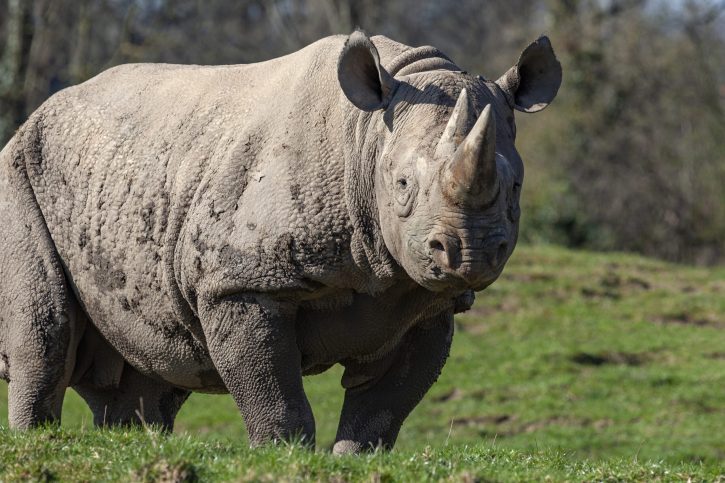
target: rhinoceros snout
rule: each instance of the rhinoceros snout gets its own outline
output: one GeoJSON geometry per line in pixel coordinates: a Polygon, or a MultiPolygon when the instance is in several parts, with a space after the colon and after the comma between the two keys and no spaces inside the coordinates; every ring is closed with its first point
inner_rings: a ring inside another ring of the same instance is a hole
{"type": "Polygon", "coordinates": [[[429,255],[434,264],[439,270],[438,280],[451,288],[463,286],[467,288],[480,289],[486,286],[497,276],[506,260],[508,253],[508,241],[505,236],[497,235],[487,238],[478,246],[472,247],[462,242],[460,238],[452,234],[444,232],[431,233],[428,239],[428,249],[429,255]]]}

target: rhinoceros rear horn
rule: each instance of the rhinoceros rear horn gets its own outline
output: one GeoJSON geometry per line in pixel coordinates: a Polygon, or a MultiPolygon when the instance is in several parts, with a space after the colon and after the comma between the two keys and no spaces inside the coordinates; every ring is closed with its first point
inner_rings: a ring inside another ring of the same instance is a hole
{"type": "Polygon", "coordinates": [[[522,53],[516,65],[511,68],[495,82],[506,94],[512,107],[520,111],[530,113],[537,112],[545,108],[555,98],[562,81],[562,68],[555,55],[548,37],[542,36],[528,46],[522,53]]]}
{"type": "Polygon", "coordinates": [[[372,111],[386,108],[397,82],[381,65],[378,52],[371,40],[361,31],[356,31],[348,37],[339,58],[337,70],[339,83],[345,95],[352,104],[364,111],[372,111]]]}
{"type": "Polygon", "coordinates": [[[498,195],[498,185],[495,152],[496,132],[495,119],[489,103],[484,109],[471,130],[456,150],[454,155],[450,162],[445,165],[441,178],[442,190],[445,196],[457,205],[475,208],[483,208],[489,205],[498,195]]]}

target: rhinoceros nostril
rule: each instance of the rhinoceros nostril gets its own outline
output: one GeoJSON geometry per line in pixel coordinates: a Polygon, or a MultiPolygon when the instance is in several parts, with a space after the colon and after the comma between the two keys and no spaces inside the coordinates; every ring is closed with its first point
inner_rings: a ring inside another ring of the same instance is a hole
{"type": "Polygon", "coordinates": [[[494,267],[498,267],[505,259],[508,252],[508,243],[506,240],[502,240],[498,243],[498,247],[496,249],[494,257],[491,261],[491,265],[494,267]]]}
{"type": "Polygon", "coordinates": [[[450,269],[455,260],[456,251],[455,248],[445,235],[441,234],[435,234],[430,237],[428,244],[430,255],[435,263],[442,268],[450,269]]]}
{"type": "Polygon", "coordinates": [[[429,246],[432,252],[438,251],[442,251],[445,252],[445,248],[441,242],[437,240],[433,240],[429,241],[429,246]]]}

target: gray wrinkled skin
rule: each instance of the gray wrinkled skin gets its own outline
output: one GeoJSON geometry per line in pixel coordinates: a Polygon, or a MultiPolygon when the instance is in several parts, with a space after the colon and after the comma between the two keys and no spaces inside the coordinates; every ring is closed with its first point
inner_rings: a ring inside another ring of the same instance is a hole
{"type": "Polygon", "coordinates": [[[523,166],[514,146],[513,109],[535,113],[554,99],[562,73],[545,36],[529,46],[517,64],[495,83],[465,73],[431,46],[414,49],[381,36],[370,39],[358,33],[326,38],[290,55],[258,64],[233,66],[123,65],[53,96],[30,117],[0,154],[0,373],[9,383],[10,426],[21,429],[59,420],[64,390],[73,386],[90,405],[97,425],[149,422],[172,429],[175,415],[191,391],[231,393],[240,408],[253,444],[299,436],[314,445],[315,423],[302,386],[302,376],[321,372],[337,363],[343,364],[345,396],[334,452],[344,453],[394,445],[401,424],[437,378],[447,358],[453,331],[453,314],[470,308],[474,293],[496,280],[516,243],[523,166]]]}

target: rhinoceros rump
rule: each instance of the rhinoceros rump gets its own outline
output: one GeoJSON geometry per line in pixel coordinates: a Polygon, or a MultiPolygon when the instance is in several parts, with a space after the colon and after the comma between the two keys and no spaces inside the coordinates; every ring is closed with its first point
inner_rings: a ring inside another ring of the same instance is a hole
{"type": "Polygon", "coordinates": [[[562,71],[545,36],[528,46],[515,66],[496,82],[465,73],[435,47],[412,48],[385,38],[355,34],[329,37],[287,56],[258,64],[229,66],[123,65],[53,96],[30,117],[0,155],[0,376],[9,381],[10,425],[20,429],[59,419],[64,392],[70,385],[89,403],[96,424],[154,423],[171,430],[175,415],[191,391],[231,393],[240,408],[253,444],[299,436],[314,445],[314,419],[303,389],[302,376],[321,372],[338,362],[344,366],[345,397],[334,451],[340,453],[393,445],[403,421],[437,378],[450,350],[454,312],[468,309],[476,292],[496,280],[516,243],[523,166],[514,145],[513,109],[532,113],[545,107],[557,94],[562,71]]]}

